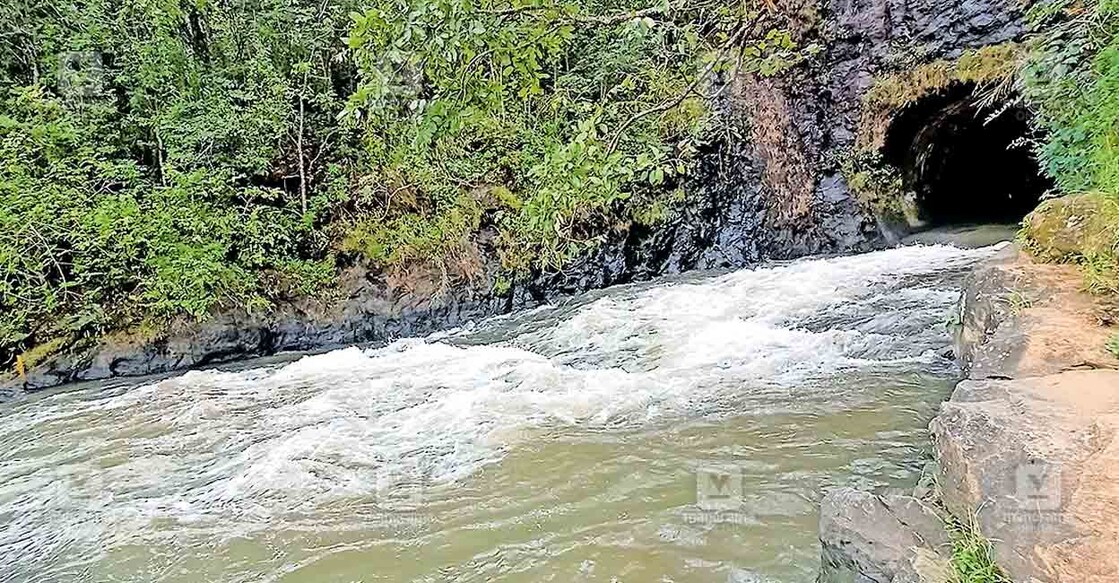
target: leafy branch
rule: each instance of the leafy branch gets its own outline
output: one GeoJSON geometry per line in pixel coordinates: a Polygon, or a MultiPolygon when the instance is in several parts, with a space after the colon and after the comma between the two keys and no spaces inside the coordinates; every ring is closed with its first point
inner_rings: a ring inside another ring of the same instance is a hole
{"type": "Polygon", "coordinates": [[[645,117],[670,110],[677,107],[690,95],[695,92],[697,87],[706,80],[721,62],[726,53],[737,43],[741,40],[746,31],[746,27],[740,23],[736,29],[718,50],[715,56],[693,80],[686,88],[673,98],[655,106],[638,112],[626,119],[615,131],[607,149],[607,153],[613,153],[617,148],[619,142],[628,128],[637,121],[645,117]]]}

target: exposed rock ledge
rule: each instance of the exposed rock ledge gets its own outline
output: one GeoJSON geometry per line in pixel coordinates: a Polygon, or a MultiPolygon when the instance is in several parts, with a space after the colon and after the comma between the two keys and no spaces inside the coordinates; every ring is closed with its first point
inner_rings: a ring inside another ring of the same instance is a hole
{"type": "MultiPolygon", "coordinates": [[[[976,270],[967,283],[959,307],[956,348],[966,375],[930,426],[939,462],[937,476],[939,499],[933,506],[946,509],[961,523],[973,523],[992,542],[995,562],[1016,582],[1090,583],[1119,582],[1119,405],[1119,361],[1105,351],[1106,339],[1117,330],[1100,325],[1101,306],[1080,291],[1081,277],[1074,267],[1035,264],[1014,250],[976,270]]],[[[830,492],[822,506],[821,533],[825,563],[820,580],[886,583],[946,581],[943,571],[916,567],[945,561],[948,553],[941,534],[931,534],[928,522],[905,521],[894,509],[900,501],[847,491],[830,492]]]]}

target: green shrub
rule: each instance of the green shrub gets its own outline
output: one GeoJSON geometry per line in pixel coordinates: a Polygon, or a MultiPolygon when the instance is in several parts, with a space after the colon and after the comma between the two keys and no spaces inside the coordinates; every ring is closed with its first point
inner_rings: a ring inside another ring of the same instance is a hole
{"type": "Polygon", "coordinates": [[[1119,358],[1119,333],[1112,336],[1109,340],[1106,346],[1109,352],[1117,358],[1119,358]]]}
{"type": "Polygon", "coordinates": [[[1084,3],[1060,0],[1038,4],[1032,12],[1035,27],[1041,31],[1035,40],[1027,63],[1022,72],[1025,96],[1037,112],[1037,123],[1047,133],[1038,150],[1038,155],[1046,172],[1063,192],[1098,192],[1119,197],[1119,81],[1119,3],[1114,0],[1094,0],[1084,3]]]}
{"type": "Polygon", "coordinates": [[[1000,570],[993,560],[991,543],[980,533],[975,525],[966,525],[957,523],[949,527],[952,545],[951,563],[954,571],[954,583],[1011,583],[1010,579],[1000,570]]]}
{"type": "Polygon", "coordinates": [[[444,208],[428,214],[416,212],[406,212],[390,219],[372,217],[363,219],[351,228],[343,243],[343,249],[359,252],[372,261],[386,267],[399,267],[427,260],[440,260],[462,248],[471,234],[478,228],[481,217],[481,210],[476,201],[458,200],[444,208]]]}
{"type": "Polygon", "coordinates": [[[1026,221],[1021,235],[1026,247],[1041,260],[1074,262],[1083,266],[1088,290],[1097,293],[1119,293],[1119,118],[1119,3],[1115,0],[1092,0],[1088,2],[1059,1],[1038,3],[1030,12],[1034,27],[1038,30],[1022,73],[1024,95],[1036,112],[1035,122],[1045,134],[1035,150],[1046,174],[1052,178],[1060,192],[1074,195],[1042,204],[1026,221]]]}
{"type": "Polygon", "coordinates": [[[917,223],[918,219],[914,205],[908,203],[901,173],[898,169],[888,164],[879,151],[868,152],[857,149],[840,158],[840,169],[851,191],[856,194],[861,204],[876,216],[891,221],[913,224],[917,223]]]}
{"type": "Polygon", "coordinates": [[[669,217],[709,127],[705,97],[717,75],[732,66],[761,75],[778,75],[816,52],[815,46],[799,47],[785,30],[792,18],[730,2],[693,7],[625,0],[552,1],[356,0],[270,0],[165,2],[156,0],[62,0],[50,3],[17,0],[0,5],[0,294],[0,368],[33,345],[65,349],[51,340],[81,338],[168,318],[203,318],[219,309],[267,310],[276,300],[329,288],[340,255],[358,256],[379,268],[478,262],[472,240],[481,229],[496,230],[498,251],[509,270],[561,266],[617,228],[669,217]]]}
{"type": "MultiPolygon", "coordinates": [[[[276,291],[263,284],[271,272],[299,279],[328,257],[326,239],[316,232],[320,217],[301,211],[302,202],[291,181],[296,127],[306,126],[302,139],[322,149],[343,103],[333,95],[329,47],[346,15],[319,18],[319,2],[169,3],[146,0],[72,2],[64,0],[47,9],[30,2],[6,3],[0,10],[0,308],[0,367],[29,346],[63,348],[55,339],[94,334],[151,317],[204,317],[217,307],[264,308],[276,291]],[[316,76],[299,76],[300,63],[317,62],[316,76]],[[300,119],[297,96],[314,103],[300,119]]],[[[316,287],[325,283],[318,269],[313,280],[316,287]]]]}

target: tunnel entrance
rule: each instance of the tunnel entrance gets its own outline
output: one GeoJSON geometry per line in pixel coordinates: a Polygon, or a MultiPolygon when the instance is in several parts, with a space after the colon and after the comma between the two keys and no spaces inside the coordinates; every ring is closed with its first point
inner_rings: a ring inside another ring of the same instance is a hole
{"type": "Polygon", "coordinates": [[[1042,176],[1037,162],[1024,139],[1032,133],[1029,113],[1025,108],[1001,105],[981,107],[973,85],[959,84],[939,93],[923,98],[903,111],[889,126],[884,147],[885,160],[901,170],[906,190],[915,194],[918,219],[929,227],[957,224],[1016,223],[1037,205],[1042,195],[1052,184],[1042,176]]]}

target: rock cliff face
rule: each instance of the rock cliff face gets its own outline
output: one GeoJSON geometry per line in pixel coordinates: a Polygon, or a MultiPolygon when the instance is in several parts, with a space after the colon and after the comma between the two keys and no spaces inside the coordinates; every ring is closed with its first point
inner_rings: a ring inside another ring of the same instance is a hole
{"type": "Polygon", "coordinates": [[[781,0],[777,9],[803,15],[802,40],[818,42],[826,49],[817,60],[780,79],[745,77],[730,80],[730,96],[721,104],[723,131],[705,156],[701,171],[687,184],[688,202],[674,218],[654,228],[636,228],[613,234],[603,246],[559,272],[537,272],[502,295],[492,292],[496,263],[489,257],[482,278],[443,289],[437,294],[405,292],[393,287],[380,274],[355,268],[344,277],[340,297],[328,302],[306,300],[280,306],[271,314],[222,313],[203,323],[177,324],[155,337],[119,334],[53,357],[30,371],[25,379],[8,378],[5,385],[39,388],[72,381],[151,374],[290,351],[320,350],[355,343],[378,343],[401,337],[422,335],[476,319],[552,301],[572,293],[694,269],[739,267],[771,259],[786,259],[812,254],[864,251],[879,246],[889,238],[850,193],[835,160],[855,143],[861,98],[876,77],[905,65],[904,54],[927,60],[957,57],[964,49],[1007,41],[1022,34],[1021,14],[1012,0],[949,1],[851,0],[781,0]]]}
{"type": "Polygon", "coordinates": [[[834,110],[829,129],[833,142],[839,147],[851,145],[854,141],[859,120],[859,101],[878,77],[916,62],[959,57],[967,49],[998,44],[1020,38],[1026,32],[1020,3],[1006,0],[828,0],[826,34],[831,55],[826,90],[834,102],[834,110]]]}

